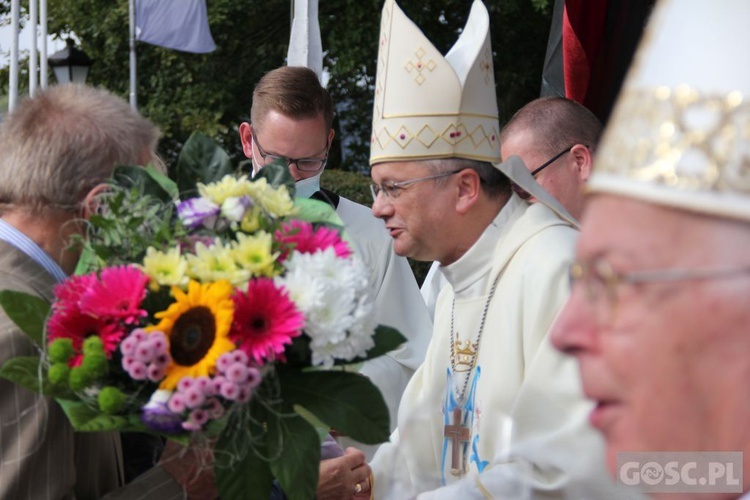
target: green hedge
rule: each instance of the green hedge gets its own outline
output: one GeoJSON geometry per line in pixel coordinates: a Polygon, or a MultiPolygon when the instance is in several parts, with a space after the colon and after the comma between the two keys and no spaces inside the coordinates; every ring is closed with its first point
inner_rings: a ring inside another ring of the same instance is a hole
{"type": "MultiPolygon", "coordinates": [[[[369,176],[351,172],[339,170],[327,170],[324,171],[321,180],[321,185],[339,195],[366,206],[370,207],[372,204],[372,198],[369,187],[370,180],[369,176]]],[[[418,283],[421,285],[429,269],[431,262],[421,262],[408,259],[418,283]]]]}

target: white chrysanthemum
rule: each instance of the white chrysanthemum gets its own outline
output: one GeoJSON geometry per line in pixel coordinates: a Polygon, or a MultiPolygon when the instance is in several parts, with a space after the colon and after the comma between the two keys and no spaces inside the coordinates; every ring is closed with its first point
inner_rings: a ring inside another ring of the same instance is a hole
{"type": "Polygon", "coordinates": [[[333,248],[310,254],[293,253],[285,264],[287,271],[284,277],[277,278],[277,283],[283,284],[306,317],[305,333],[311,338],[312,361],[314,365],[329,367],[333,365],[335,359],[351,360],[366,353],[373,345],[374,322],[372,305],[368,297],[369,284],[367,270],[360,260],[337,258],[333,248]]]}
{"type": "Polygon", "coordinates": [[[287,270],[283,276],[275,278],[275,284],[278,286],[284,286],[289,293],[290,297],[301,311],[307,316],[311,311],[321,306],[324,299],[324,282],[320,280],[314,280],[312,279],[310,270],[306,269],[303,260],[298,258],[296,253],[291,260],[286,261],[287,270]]]}

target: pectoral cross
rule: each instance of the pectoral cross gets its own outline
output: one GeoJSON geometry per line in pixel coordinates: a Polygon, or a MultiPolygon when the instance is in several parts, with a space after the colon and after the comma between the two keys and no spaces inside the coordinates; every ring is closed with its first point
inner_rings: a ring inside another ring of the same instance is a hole
{"type": "Polygon", "coordinates": [[[457,407],[453,409],[453,425],[445,425],[444,430],[444,437],[451,439],[452,452],[451,467],[451,473],[455,476],[461,476],[464,471],[463,464],[463,455],[462,444],[470,440],[470,429],[463,426],[461,422],[463,413],[461,408],[457,407]]]}

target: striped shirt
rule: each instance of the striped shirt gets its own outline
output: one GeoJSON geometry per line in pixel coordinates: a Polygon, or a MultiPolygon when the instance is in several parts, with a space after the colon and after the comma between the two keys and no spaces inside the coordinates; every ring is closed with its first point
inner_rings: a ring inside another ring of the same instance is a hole
{"type": "Polygon", "coordinates": [[[0,218],[0,239],[15,247],[27,255],[45,269],[59,283],[63,281],[67,278],[66,274],[54,260],[32,240],[22,232],[7,222],[0,218]]]}

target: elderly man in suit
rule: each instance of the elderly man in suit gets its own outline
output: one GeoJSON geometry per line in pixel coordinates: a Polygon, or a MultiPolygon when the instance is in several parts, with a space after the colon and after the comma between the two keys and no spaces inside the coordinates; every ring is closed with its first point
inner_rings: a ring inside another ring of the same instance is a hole
{"type": "MultiPolygon", "coordinates": [[[[0,236],[0,288],[27,292],[51,301],[53,287],[74,271],[80,252],[70,245],[72,235],[84,233],[82,223],[93,208],[92,199],[118,164],[146,164],[154,160],[159,129],[131,109],[121,98],[101,90],[75,84],[49,88],[22,102],[0,125],[0,236]]],[[[191,478],[187,473],[193,465],[175,460],[155,468],[124,488],[120,439],[117,433],[75,433],[61,409],[53,399],[39,395],[0,378],[0,499],[65,499],[138,498],[183,499],[186,493],[208,498],[198,483],[192,483],[188,492],[177,482],[188,483],[191,478]]],[[[0,309],[0,364],[13,357],[34,354],[37,348],[0,309]]]]}

